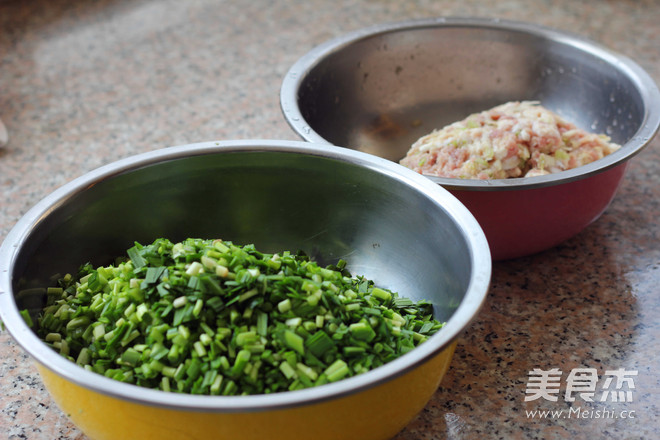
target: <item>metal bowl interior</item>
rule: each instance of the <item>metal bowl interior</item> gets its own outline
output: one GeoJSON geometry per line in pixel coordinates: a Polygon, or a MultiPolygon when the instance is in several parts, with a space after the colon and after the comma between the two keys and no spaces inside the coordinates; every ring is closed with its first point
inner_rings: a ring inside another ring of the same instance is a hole
{"type": "MultiPolygon", "coordinates": [[[[165,427],[181,438],[206,432],[206,438],[235,438],[237,431],[247,438],[289,438],[292,422],[295,432],[313,434],[319,419],[327,419],[324,408],[347,404],[356,419],[349,422],[346,411],[337,412],[326,425],[334,424],[328,435],[336,435],[342,420],[360,431],[369,426],[370,409],[363,407],[367,395],[381,402],[389,391],[413,384],[411,407],[400,409],[395,401],[389,402],[391,423],[359,438],[385,438],[394,434],[427,402],[446,369],[457,337],[467,326],[486,297],[492,263],[485,237],[473,216],[451,194],[421,176],[383,159],[348,149],[285,141],[236,141],[197,144],[160,150],[115,162],[68,183],[33,207],[13,228],[0,248],[0,259],[6,269],[0,272],[0,317],[19,344],[37,361],[57,401],[81,426],[92,427],[97,438],[116,438],[118,424],[83,402],[102,402],[131,415],[129,419],[138,424],[144,438],[157,437],[165,427]],[[40,308],[44,297],[23,297],[22,290],[49,285],[54,274],[75,271],[81,263],[107,264],[137,241],[146,243],[162,236],[175,240],[187,237],[217,237],[243,244],[252,243],[263,251],[303,250],[324,265],[346,258],[349,269],[413,299],[432,300],[437,318],[447,322],[444,329],[413,351],[376,370],[323,387],[268,395],[228,397],[171,394],[117,382],[80,368],[44,345],[20,317],[19,310],[40,308]],[[249,420],[271,421],[270,412],[287,421],[268,431],[268,422],[244,429],[249,420]],[[186,419],[172,414],[181,412],[201,418],[196,428],[176,425],[186,419]],[[142,417],[151,415],[168,421],[157,424],[142,417]],[[217,423],[230,424],[226,429],[213,431],[217,423]]],[[[372,413],[376,424],[383,417],[372,413]]]]}
{"type": "Polygon", "coordinates": [[[380,25],[350,33],[322,44],[300,58],[290,69],[283,81],[280,100],[284,116],[295,131],[307,141],[328,143],[356,149],[398,162],[417,138],[447,124],[502,103],[517,100],[534,100],[563,116],[585,130],[609,135],[613,141],[624,146],[615,153],[590,165],[548,176],[493,180],[429,178],[447,188],[487,191],[521,189],[553,185],[585,177],[621,163],[640,151],[651,139],[660,125],[660,92],[651,78],[636,63],[597,44],[582,38],[535,25],[496,19],[464,18],[439,18],[380,25]]]}

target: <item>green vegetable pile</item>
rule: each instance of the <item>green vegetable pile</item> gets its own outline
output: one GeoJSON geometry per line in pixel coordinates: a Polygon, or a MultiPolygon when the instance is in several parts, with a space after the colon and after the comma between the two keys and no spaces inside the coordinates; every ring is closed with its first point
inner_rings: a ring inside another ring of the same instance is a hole
{"type": "Polygon", "coordinates": [[[220,240],[189,239],[175,244],[166,239],[158,239],[149,245],[135,244],[116,265],[95,268],[86,263],[75,277],[69,274],[58,280],[58,287],[47,288],[48,302],[38,319],[38,335],[60,353],[85,368],[116,380],[168,391],[196,394],[229,395],[273,393],[322,385],[371,370],[408,352],[442,327],[442,323],[433,319],[431,306],[426,300],[415,303],[360,277],[351,277],[341,259],[336,265],[323,268],[301,253],[267,254],[257,251],[253,245],[239,246],[220,240]]]}

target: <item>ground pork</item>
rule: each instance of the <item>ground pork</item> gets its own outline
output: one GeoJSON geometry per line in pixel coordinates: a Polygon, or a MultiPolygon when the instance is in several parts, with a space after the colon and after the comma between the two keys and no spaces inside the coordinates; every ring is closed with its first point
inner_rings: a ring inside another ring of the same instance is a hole
{"type": "Polygon", "coordinates": [[[414,143],[401,164],[423,174],[443,177],[473,179],[495,179],[537,176],[571,169],[597,160],[617,150],[620,146],[614,143],[606,135],[588,133],[533,101],[506,103],[480,113],[473,114],[462,120],[423,136],[414,143]]]}

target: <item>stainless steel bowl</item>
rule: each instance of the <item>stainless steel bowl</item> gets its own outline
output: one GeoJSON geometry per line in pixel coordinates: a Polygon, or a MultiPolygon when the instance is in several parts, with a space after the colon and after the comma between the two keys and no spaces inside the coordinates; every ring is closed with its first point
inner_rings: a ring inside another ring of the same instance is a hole
{"type": "Polygon", "coordinates": [[[115,162],[75,179],[41,201],[14,226],[0,248],[0,317],[17,342],[36,360],[46,384],[59,405],[92,439],[121,439],[129,431],[137,438],[198,438],[231,439],[346,438],[389,439],[420,410],[434,392],[449,363],[456,339],[476,314],[485,297],[490,277],[490,255],[484,234],[470,213],[450,194],[423,177],[386,160],[352,150],[290,141],[236,141],[198,144],[159,150],[115,162]],[[19,308],[39,308],[44,297],[22,296],[24,289],[49,286],[54,274],[75,271],[81,263],[108,264],[136,241],[147,243],[160,236],[176,240],[188,237],[221,238],[241,244],[251,243],[267,252],[302,249],[325,265],[344,257],[353,273],[363,275],[410,298],[431,300],[438,319],[448,321],[445,327],[425,343],[400,358],[371,372],[318,388],[268,395],[226,397],[173,394],[121,383],[80,368],[43,344],[19,316],[19,308]],[[402,393],[407,395],[406,404],[386,397],[402,393]]]}
{"type": "Polygon", "coordinates": [[[322,142],[356,149],[398,162],[420,136],[473,113],[513,100],[536,100],[588,131],[605,133],[624,146],[612,155],[586,166],[552,175],[516,179],[482,180],[428,177],[434,182],[450,190],[471,210],[486,232],[494,258],[503,259],[534,253],[552,246],[575,234],[599,216],[610,202],[622,177],[626,162],[648,144],[660,125],[660,92],[648,74],[631,60],[581,37],[531,24],[493,19],[469,18],[436,18],[380,25],[356,31],[324,43],[304,55],[289,69],[281,88],[281,107],[286,120],[301,137],[311,142],[322,142]],[[511,216],[524,210],[537,210],[537,216],[511,216]],[[594,179],[605,182],[575,183],[608,172],[594,179]],[[521,196],[528,189],[539,193],[521,196]]]}

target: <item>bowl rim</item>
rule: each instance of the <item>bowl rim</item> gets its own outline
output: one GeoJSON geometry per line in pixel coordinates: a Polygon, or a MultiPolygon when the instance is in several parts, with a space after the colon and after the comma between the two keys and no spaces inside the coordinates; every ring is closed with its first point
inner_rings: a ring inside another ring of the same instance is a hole
{"type": "Polygon", "coordinates": [[[36,361],[62,378],[88,389],[116,398],[152,406],[191,411],[222,412],[249,412],[289,408],[343,397],[381,384],[400,376],[425,362],[450,346],[474,319],[485,300],[490,283],[492,264],[489,248],[484,233],[474,217],[452,194],[415,172],[381,158],[346,148],[315,144],[299,141],[242,140],[238,141],[213,141],[165,148],[124,158],[91,171],[63,185],[37,203],[20,218],[0,246],[0,260],[4,266],[0,274],[0,318],[16,342],[36,361]],[[413,188],[447,212],[460,229],[468,246],[470,260],[473,268],[465,296],[443,329],[423,344],[399,358],[371,371],[321,387],[264,395],[236,396],[208,396],[169,393],[116,381],[86,370],[64,358],[41,341],[22,319],[16,304],[12,284],[12,276],[18,254],[34,228],[67,199],[75,196],[99,181],[155,164],[193,156],[239,152],[274,152],[278,152],[316,156],[355,164],[388,176],[413,188]]]}
{"type": "Polygon", "coordinates": [[[379,24],[349,32],[321,43],[299,58],[289,69],[283,78],[280,90],[280,108],[291,128],[305,140],[316,143],[331,144],[308,125],[298,106],[298,91],[307,75],[326,57],[360,41],[389,33],[426,28],[486,28],[515,31],[554,41],[580,49],[600,58],[603,62],[620,71],[632,81],[640,95],[644,106],[644,117],[640,127],[620,149],[601,159],[580,167],[548,175],[510,179],[493,179],[489,180],[448,178],[428,175],[424,176],[446,188],[454,190],[487,191],[517,190],[551,186],[583,179],[606,170],[629,160],[648,145],[660,128],[660,90],[649,74],[633,60],[602,45],[577,34],[532,23],[496,18],[468,17],[436,17],[408,20],[379,24]]]}

